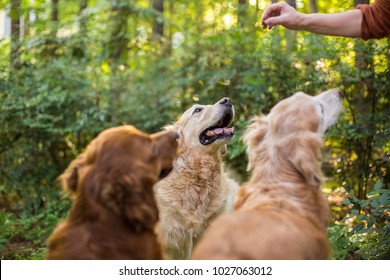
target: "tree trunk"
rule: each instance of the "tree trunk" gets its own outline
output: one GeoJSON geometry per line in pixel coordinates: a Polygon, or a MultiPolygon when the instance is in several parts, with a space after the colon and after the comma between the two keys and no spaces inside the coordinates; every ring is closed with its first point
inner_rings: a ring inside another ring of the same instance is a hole
{"type": "Polygon", "coordinates": [[[318,13],[318,9],[317,0],[310,0],[310,13],[318,13]]]}
{"type": "Polygon", "coordinates": [[[237,11],[238,19],[238,27],[244,27],[246,26],[247,14],[247,0],[238,0],[238,7],[237,11]]]}
{"type": "Polygon", "coordinates": [[[164,0],[152,0],[153,8],[158,14],[155,18],[153,24],[153,37],[157,39],[156,41],[160,42],[161,43],[162,42],[162,38],[164,35],[164,22],[163,18],[164,8],[164,0]]]}
{"type": "MultiPolygon", "coordinates": [[[[109,54],[110,76],[110,87],[109,106],[112,108],[119,108],[121,96],[121,94],[124,90],[126,83],[123,79],[123,76],[122,72],[126,69],[128,61],[128,50],[127,46],[129,39],[128,21],[132,7],[128,0],[114,0],[110,1],[111,9],[110,27],[111,33],[110,40],[108,46],[109,54]]],[[[113,116],[109,116],[113,121],[113,116]]]]}
{"type": "Polygon", "coordinates": [[[11,16],[11,45],[10,62],[10,66],[11,76],[16,68],[18,68],[20,64],[20,12],[21,0],[12,0],[11,3],[10,18],[11,16]]]}
{"type": "Polygon", "coordinates": [[[164,53],[166,56],[170,56],[172,53],[172,46],[173,30],[172,26],[173,26],[172,22],[173,20],[172,19],[175,11],[174,10],[174,0],[168,0],[168,13],[167,18],[169,19],[167,28],[166,29],[167,33],[165,37],[166,38],[164,48],[164,53]]]}
{"type": "Polygon", "coordinates": [[[72,53],[75,58],[80,58],[85,57],[88,39],[87,28],[87,18],[84,14],[84,12],[88,7],[88,0],[80,0],[79,3],[79,14],[78,12],[79,20],[78,24],[79,26],[79,34],[77,38],[77,42],[73,47],[72,53]]]}
{"type": "Polygon", "coordinates": [[[59,0],[51,0],[51,20],[50,33],[47,39],[43,48],[42,54],[42,58],[48,60],[49,60],[56,56],[56,51],[58,46],[57,35],[59,16],[59,10],[58,8],[59,0]]]}
{"type": "MultiPolygon", "coordinates": [[[[354,99],[355,107],[357,112],[356,115],[358,116],[356,126],[365,128],[364,130],[367,136],[360,139],[355,140],[355,150],[357,155],[359,179],[357,194],[358,199],[365,199],[371,171],[372,155],[372,149],[375,131],[375,123],[373,120],[377,104],[375,89],[372,84],[372,79],[365,74],[363,75],[364,72],[373,72],[373,60],[371,48],[371,43],[364,43],[360,41],[355,41],[355,50],[356,54],[355,61],[355,65],[358,76],[362,76],[361,80],[356,85],[356,89],[354,99]],[[370,115],[368,119],[362,118],[369,113],[370,115]]],[[[369,4],[369,0],[354,0],[354,6],[361,4],[369,4]]]]}
{"type": "Polygon", "coordinates": [[[52,0],[52,13],[51,17],[52,25],[52,32],[53,36],[57,36],[56,35],[58,28],[58,23],[59,15],[58,4],[59,0],[52,0]]]}
{"type": "Polygon", "coordinates": [[[29,36],[30,32],[30,27],[29,29],[30,21],[30,10],[27,10],[24,15],[24,21],[23,34],[23,38],[27,38],[25,37],[29,36]]]}
{"type": "Polygon", "coordinates": [[[111,35],[109,45],[110,55],[110,59],[112,66],[127,62],[127,54],[128,32],[128,20],[130,12],[127,0],[117,0],[115,1],[111,1],[111,35]]]}
{"type": "Polygon", "coordinates": [[[85,16],[84,14],[83,16],[84,11],[88,8],[88,0],[80,0],[79,9],[79,27],[80,33],[81,35],[85,35],[87,32],[87,20],[85,16]]]}
{"type": "Polygon", "coordinates": [[[256,0],[255,7],[254,18],[254,22],[253,26],[255,33],[257,29],[256,25],[258,20],[259,4],[259,0],[256,0]]]}

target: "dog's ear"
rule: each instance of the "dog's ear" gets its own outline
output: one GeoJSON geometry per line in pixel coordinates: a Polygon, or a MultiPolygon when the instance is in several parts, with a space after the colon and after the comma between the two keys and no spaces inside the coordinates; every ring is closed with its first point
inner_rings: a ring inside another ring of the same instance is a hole
{"type": "Polygon", "coordinates": [[[61,176],[60,174],[59,181],[60,181],[62,186],[65,191],[69,191],[74,194],[77,190],[77,186],[79,178],[79,173],[80,169],[86,165],[86,157],[85,153],[81,153],[76,159],[71,162],[69,166],[61,176]]]}
{"type": "Polygon", "coordinates": [[[323,145],[322,137],[318,133],[308,132],[302,132],[297,135],[290,137],[282,142],[284,144],[278,144],[280,153],[285,155],[290,163],[292,164],[295,169],[306,181],[310,185],[314,187],[320,187],[323,180],[323,176],[320,163],[321,149],[323,145]]]}
{"type": "Polygon", "coordinates": [[[186,146],[184,144],[184,140],[183,129],[179,123],[177,122],[174,124],[173,124],[165,126],[164,127],[165,130],[172,131],[176,132],[178,136],[177,141],[178,146],[177,150],[177,154],[182,154],[184,151],[186,146]]]}
{"type": "Polygon", "coordinates": [[[127,221],[127,223],[137,231],[144,229],[153,229],[158,221],[158,211],[156,202],[154,196],[152,185],[153,182],[139,182],[127,175],[123,176],[118,176],[115,178],[100,178],[97,183],[91,185],[91,191],[97,202],[108,210],[127,221]]]}
{"type": "Polygon", "coordinates": [[[170,129],[165,130],[167,131],[162,131],[152,134],[151,137],[155,142],[157,144],[153,147],[157,150],[156,152],[157,156],[159,154],[163,158],[167,158],[171,160],[172,160],[174,156],[173,155],[175,151],[174,149],[171,149],[171,147],[177,147],[177,143],[180,137],[179,133],[174,129],[170,129]]]}
{"type": "Polygon", "coordinates": [[[257,116],[251,119],[251,121],[243,136],[243,141],[247,148],[248,162],[247,171],[252,170],[257,157],[260,150],[259,144],[264,138],[268,130],[268,120],[266,116],[259,117],[257,116]]]}
{"type": "Polygon", "coordinates": [[[80,175],[80,170],[86,166],[94,162],[96,159],[97,154],[101,148],[101,141],[97,141],[95,138],[88,146],[84,152],[79,155],[70,163],[68,167],[63,174],[59,176],[59,181],[61,182],[62,186],[65,191],[69,191],[74,194],[77,190],[77,187],[80,175]]]}

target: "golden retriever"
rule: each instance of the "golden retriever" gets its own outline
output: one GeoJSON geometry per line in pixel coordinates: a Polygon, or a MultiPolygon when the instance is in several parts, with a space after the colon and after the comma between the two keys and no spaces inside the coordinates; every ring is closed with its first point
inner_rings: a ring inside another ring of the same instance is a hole
{"type": "Polygon", "coordinates": [[[234,108],[229,98],[224,98],[213,105],[195,105],[188,109],[172,127],[180,134],[178,158],[174,161],[172,173],[154,187],[160,212],[160,233],[163,246],[168,257],[172,259],[189,259],[191,255],[193,246],[213,219],[223,212],[232,209],[235,194],[238,187],[237,183],[228,177],[223,166],[222,157],[226,150],[226,144],[233,136],[233,128],[228,128],[234,117],[234,108]]]}
{"type": "Polygon", "coordinates": [[[329,207],[325,198],[320,189],[323,179],[319,158],[325,131],[337,120],[341,107],[341,92],[336,88],[313,97],[300,92],[280,102],[270,111],[269,115],[255,118],[248,128],[244,136],[249,158],[248,168],[252,169],[251,179],[239,188],[233,213],[220,216],[208,229],[194,251],[192,259],[328,259],[328,251],[327,228],[329,216],[329,207]]]}
{"type": "Polygon", "coordinates": [[[177,149],[177,133],[168,131],[149,135],[138,130],[132,126],[127,125],[108,129],[99,134],[89,145],[86,150],[74,160],[60,178],[64,187],[73,192],[74,200],[67,220],[59,224],[47,241],[47,259],[162,259],[162,250],[155,231],[155,226],[158,221],[158,210],[153,190],[153,186],[159,179],[168,174],[172,167],[172,162],[176,155],[177,149]]]}

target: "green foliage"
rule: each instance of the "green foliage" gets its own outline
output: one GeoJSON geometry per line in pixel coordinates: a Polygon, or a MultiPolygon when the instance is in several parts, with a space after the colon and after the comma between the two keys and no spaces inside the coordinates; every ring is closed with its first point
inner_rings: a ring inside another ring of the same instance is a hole
{"type": "Polygon", "coordinates": [[[368,199],[364,200],[360,200],[355,197],[350,197],[342,203],[350,207],[350,214],[341,221],[336,223],[330,227],[329,232],[330,239],[333,246],[333,253],[332,257],[335,259],[345,259],[349,258],[358,259],[390,259],[390,190],[382,188],[383,184],[378,180],[373,189],[368,195],[368,199]]]}
{"type": "Polygon", "coordinates": [[[0,259],[43,259],[46,252],[45,246],[47,238],[59,221],[64,219],[69,208],[69,204],[65,200],[61,202],[62,206],[55,205],[46,206],[43,211],[41,211],[35,215],[23,212],[19,215],[10,213],[5,211],[0,211],[0,259]],[[58,210],[62,208],[63,210],[58,210]]]}

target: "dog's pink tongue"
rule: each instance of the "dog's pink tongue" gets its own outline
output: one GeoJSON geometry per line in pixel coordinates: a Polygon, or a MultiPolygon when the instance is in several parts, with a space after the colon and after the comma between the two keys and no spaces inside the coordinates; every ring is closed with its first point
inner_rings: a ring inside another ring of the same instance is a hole
{"type": "Polygon", "coordinates": [[[212,137],[210,136],[220,135],[225,133],[230,134],[228,133],[233,133],[234,129],[235,128],[215,128],[215,129],[207,131],[206,134],[207,136],[212,137]]]}
{"type": "Polygon", "coordinates": [[[213,130],[214,133],[218,135],[221,134],[225,133],[224,132],[224,128],[217,128],[213,130]]]}

